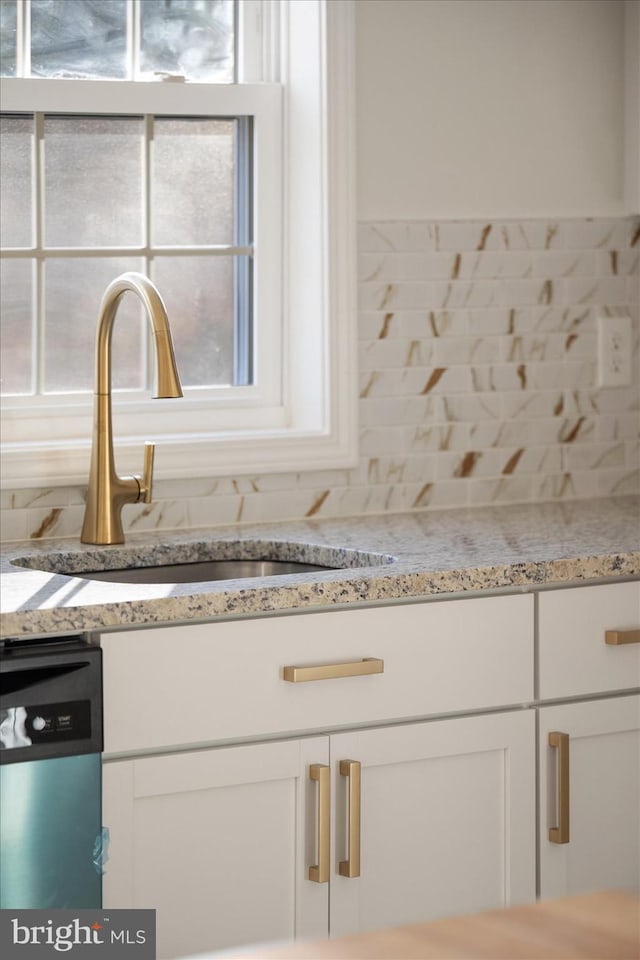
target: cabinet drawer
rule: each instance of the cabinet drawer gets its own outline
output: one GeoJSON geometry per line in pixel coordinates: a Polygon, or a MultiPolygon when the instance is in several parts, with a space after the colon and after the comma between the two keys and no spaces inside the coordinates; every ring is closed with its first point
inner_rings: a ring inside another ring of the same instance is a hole
{"type": "Polygon", "coordinates": [[[301,732],[492,707],[530,701],[533,694],[533,597],[520,595],[303,614],[119,632],[102,636],[104,667],[105,753],[152,750],[164,746],[192,745],[301,732]],[[360,661],[376,657],[384,661],[384,673],[301,682],[286,682],[284,668],[360,661]]]}
{"type": "Polygon", "coordinates": [[[627,632],[640,630],[640,581],[626,583],[579,587],[546,592],[539,595],[539,659],[540,697],[547,699],[640,687],[640,643],[607,644],[604,637],[607,631],[627,632]]]}

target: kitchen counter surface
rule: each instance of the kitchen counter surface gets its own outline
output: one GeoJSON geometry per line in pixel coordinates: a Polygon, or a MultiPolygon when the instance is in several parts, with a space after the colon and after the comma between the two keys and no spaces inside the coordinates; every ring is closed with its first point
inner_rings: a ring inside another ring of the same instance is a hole
{"type": "Polygon", "coordinates": [[[450,918],[370,933],[313,942],[303,942],[262,949],[231,950],[213,956],[238,960],[534,960],[636,960],[640,955],[640,899],[629,891],[608,891],[539,902],[470,916],[450,918]]]}
{"type": "Polygon", "coordinates": [[[363,603],[394,602],[437,595],[510,588],[525,588],[640,576],[640,496],[619,498],[338,518],[128,535],[123,546],[91,547],[70,539],[12,543],[3,549],[1,559],[0,623],[3,637],[30,636],[243,616],[363,603]],[[101,582],[45,571],[59,569],[78,574],[84,571],[210,559],[220,556],[269,557],[342,566],[347,568],[277,577],[197,583],[133,584],[101,582]]]}

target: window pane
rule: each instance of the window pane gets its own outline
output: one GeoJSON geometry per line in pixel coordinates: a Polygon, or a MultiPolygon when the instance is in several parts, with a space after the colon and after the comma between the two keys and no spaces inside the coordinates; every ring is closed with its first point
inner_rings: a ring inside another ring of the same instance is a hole
{"type": "Polygon", "coordinates": [[[0,204],[2,212],[0,219],[0,237],[2,246],[17,247],[31,246],[33,242],[32,189],[32,177],[34,134],[33,121],[31,117],[5,116],[0,119],[0,204]]]}
{"type": "MultiPolygon", "coordinates": [[[[106,286],[116,277],[126,271],[144,272],[141,260],[129,258],[92,258],[88,259],[54,259],[47,263],[45,273],[45,375],[44,392],[61,392],[94,391],[94,347],[99,308],[106,286]]],[[[125,293],[120,301],[114,326],[112,345],[113,386],[118,388],[141,389],[144,384],[142,347],[144,323],[139,301],[134,294],[125,293]]]]}
{"type": "Polygon", "coordinates": [[[185,257],[156,258],[153,275],[166,305],[173,333],[177,364],[183,386],[229,385],[233,383],[234,358],[233,354],[234,332],[234,258],[221,256],[195,258],[185,257]]]}
{"type": "Polygon", "coordinates": [[[160,72],[183,75],[188,79],[213,82],[234,82],[234,3],[230,0],[141,0],[141,72],[160,72]]]}
{"type": "Polygon", "coordinates": [[[45,121],[45,243],[51,246],[109,246],[140,245],[143,241],[143,210],[142,187],[144,122],[140,117],[125,118],[49,117],[45,121]]]}
{"type": "Polygon", "coordinates": [[[17,5],[16,0],[0,0],[0,76],[16,76],[17,14],[17,5]]]}
{"type": "Polygon", "coordinates": [[[31,72],[33,76],[85,78],[125,78],[127,41],[126,0],[31,0],[31,72]]]}
{"type": "Polygon", "coordinates": [[[0,340],[2,344],[1,389],[2,394],[29,394],[33,392],[32,373],[33,302],[32,298],[33,282],[33,260],[8,260],[3,262],[0,274],[0,340]]]}
{"type": "Polygon", "coordinates": [[[233,244],[235,120],[196,119],[156,119],[154,129],[152,172],[152,243],[162,245],[233,244]]]}

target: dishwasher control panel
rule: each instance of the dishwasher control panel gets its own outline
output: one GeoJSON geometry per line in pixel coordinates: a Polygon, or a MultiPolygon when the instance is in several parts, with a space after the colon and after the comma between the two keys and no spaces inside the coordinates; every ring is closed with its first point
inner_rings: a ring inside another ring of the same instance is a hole
{"type": "Polygon", "coordinates": [[[89,700],[25,706],[0,707],[0,750],[28,747],[44,743],[57,743],[74,739],[88,739],[91,735],[91,705],[89,700]]]}
{"type": "Polygon", "coordinates": [[[80,754],[101,752],[103,744],[102,719],[102,651],[98,645],[83,637],[67,637],[33,644],[4,644],[0,650],[0,763],[5,764],[80,754]]]}

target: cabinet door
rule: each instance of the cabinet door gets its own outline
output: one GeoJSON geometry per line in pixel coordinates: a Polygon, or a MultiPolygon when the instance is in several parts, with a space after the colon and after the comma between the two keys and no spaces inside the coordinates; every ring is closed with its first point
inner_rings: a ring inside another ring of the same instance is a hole
{"type": "Polygon", "coordinates": [[[104,765],[104,823],[111,830],[110,856],[104,880],[104,906],[155,908],[159,960],[247,943],[327,935],[328,885],[308,881],[309,865],[316,863],[317,786],[309,778],[310,763],[328,763],[328,737],[197,751],[149,758],[108,762],[104,765]]]}
{"type": "Polygon", "coordinates": [[[540,843],[541,897],[555,897],[613,888],[638,888],[640,881],[640,696],[639,695],[540,708],[540,843]],[[551,842],[548,832],[560,824],[562,776],[557,747],[549,745],[549,733],[568,734],[568,831],[568,842],[551,842]]]}
{"type": "Polygon", "coordinates": [[[335,798],[335,845],[330,906],[330,933],[340,935],[535,900],[535,716],[529,710],[396,726],[332,736],[330,745],[335,798]],[[340,876],[339,863],[346,860],[354,824],[348,824],[348,783],[340,771],[340,760],[361,762],[360,876],[340,876]]]}

